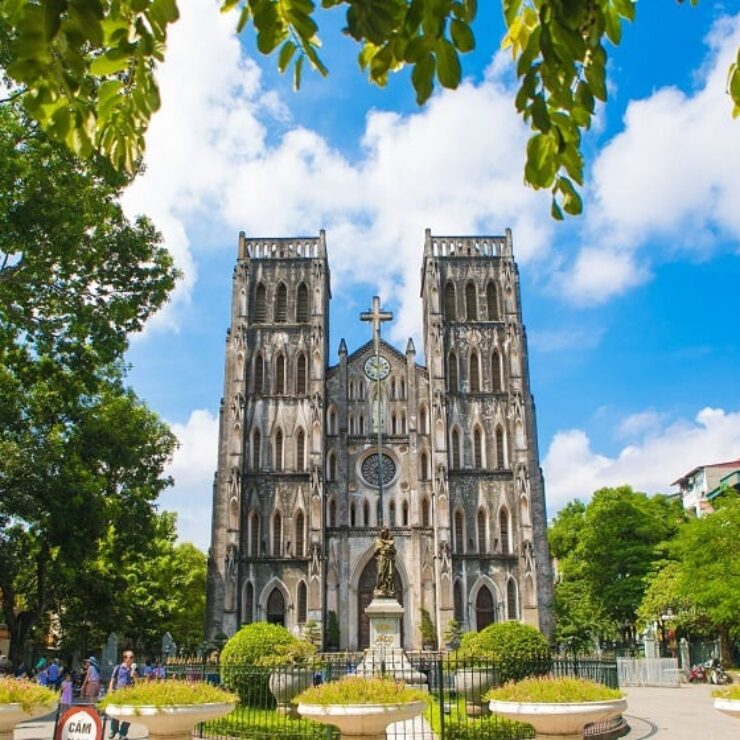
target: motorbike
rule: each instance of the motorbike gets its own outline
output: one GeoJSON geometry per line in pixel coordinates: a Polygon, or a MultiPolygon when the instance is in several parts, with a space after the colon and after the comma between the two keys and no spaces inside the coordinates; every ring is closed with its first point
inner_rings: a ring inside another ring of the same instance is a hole
{"type": "Polygon", "coordinates": [[[704,664],[697,664],[692,666],[687,680],[691,683],[706,683],[707,679],[707,676],[705,671],[704,664]]]}
{"type": "Polygon", "coordinates": [[[715,658],[708,662],[708,665],[705,672],[708,674],[709,682],[716,685],[724,685],[730,683],[732,679],[724,670],[719,659],[715,658]]]}

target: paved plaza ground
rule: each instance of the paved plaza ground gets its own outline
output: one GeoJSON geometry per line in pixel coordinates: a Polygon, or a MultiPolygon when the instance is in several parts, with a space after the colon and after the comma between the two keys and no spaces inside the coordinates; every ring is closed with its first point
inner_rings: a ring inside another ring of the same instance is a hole
{"type": "MultiPolygon", "coordinates": [[[[684,685],[677,689],[663,688],[627,688],[629,709],[626,714],[632,729],[627,736],[630,740],[641,740],[649,738],[659,738],[663,740],[740,740],[740,721],[728,717],[714,710],[711,697],[712,685],[684,685]]],[[[16,730],[14,740],[53,740],[53,716],[25,724],[16,730]]],[[[129,734],[130,740],[143,740],[147,735],[145,728],[134,723],[129,734]]],[[[418,740],[429,740],[429,728],[419,725],[418,740]]],[[[407,740],[412,736],[408,728],[405,735],[407,740]]]]}

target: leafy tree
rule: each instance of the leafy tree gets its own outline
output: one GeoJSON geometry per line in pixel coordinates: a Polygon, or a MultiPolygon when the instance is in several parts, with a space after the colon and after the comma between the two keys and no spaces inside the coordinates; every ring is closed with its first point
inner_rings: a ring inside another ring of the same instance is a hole
{"type": "Polygon", "coordinates": [[[626,486],[616,488],[605,488],[596,492],[588,506],[575,500],[560,512],[549,532],[552,554],[557,558],[561,579],[556,586],[555,602],[559,625],[558,637],[584,645],[593,633],[609,638],[619,628],[625,640],[634,639],[637,614],[646,586],[646,578],[654,569],[654,564],[666,558],[666,542],[674,536],[684,516],[680,504],[663,496],[649,497],[626,486]]]}
{"type": "MultiPolygon", "coordinates": [[[[12,96],[22,99],[27,110],[52,135],[83,155],[98,149],[119,166],[132,171],[144,147],[143,134],[160,101],[153,68],[163,58],[168,26],[179,18],[175,0],[4,0],[0,5],[0,41],[4,67],[17,86],[12,96]]],[[[580,213],[583,206],[576,188],[583,183],[582,133],[590,127],[597,101],[607,101],[607,46],[620,44],[623,22],[635,19],[637,4],[631,0],[501,0],[507,31],[501,45],[512,50],[520,83],[514,104],[533,132],[527,146],[525,181],[533,187],[551,189],[553,217],[580,213]]],[[[411,79],[419,104],[430,98],[436,81],[445,88],[457,88],[461,78],[460,55],[474,50],[477,0],[322,0],[322,12],[342,6],[346,9],[346,33],[361,46],[357,61],[373,83],[385,85],[390,73],[411,65],[411,79]]],[[[292,65],[294,85],[299,88],[305,61],[324,76],[329,72],[319,56],[318,13],[314,0],[221,0],[222,11],[239,9],[237,31],[252,28],[260,52],[276,55],[281,73],[292,65]]],[[[733,116],[740,115],[740,50],[736,62],[730,66],[727,88],[733,102],[733,116]]]]}
{"type": "Polygon", "coordinates": [[[130,391],[123,388],[121,359],[131,333],[139,330],[147,318],[163,304],[177,276],[152,224],[143,218],[132,224],[124,216],[117,201],[126,179],[95,158],[82,162],[27,122],[11,105],[0,107],[0,330],[0,574],[0,607],[11,632],[11,655],[15,660],[28,636],[47,610],[58,604],[74,574],[87,567],[101,540],[112,532],[116,549],[145,542],[154,520],[154,501],[170,482],[161,475],[176,443],[168,428],[130,391]]]}
{"type": "Polygon", "coordinates": [[[671,548],[671,553],[680,563],[679,591],[692,601],[710,620],[719,633],[721,640],[723,661],[732,663],[731,638],[740,635],[740,550],[740,495],[725,495],[718,503],[718,510],[710,515],[691,520],[683,526],[671,548]]]}
{"type": "Polygon", "coordinates": [[[668,561],[648,577],[646,590],[637,613],[641,624],[647,626],[656,623],[661,642],[665,643],[671,630],[676,636],[697,637],[711,635],[710,622],[706,615],[698,609],[691,597],[681,589],[682,563],[678,561],[668,561]]]}

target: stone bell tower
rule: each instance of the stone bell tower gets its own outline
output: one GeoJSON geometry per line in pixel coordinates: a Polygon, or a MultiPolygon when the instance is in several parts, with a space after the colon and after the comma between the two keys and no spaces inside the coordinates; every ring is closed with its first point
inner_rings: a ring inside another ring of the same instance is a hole
{"type": "Polygon", "coordinates": [[[212,538],[208,579],[207,633],[210,638],[219,631],[230,635],[242,624],[254,621],[273,621],[295,630],[310,619],[322,621],[323,481],[324,386],[328,335],[329,275],[324,231],[317,238],[249,239],[240,233],[237,263],[233,275],[231,325],[227,333],[224,390],[220,413],[219,465],[214,487],[212,538]]]}

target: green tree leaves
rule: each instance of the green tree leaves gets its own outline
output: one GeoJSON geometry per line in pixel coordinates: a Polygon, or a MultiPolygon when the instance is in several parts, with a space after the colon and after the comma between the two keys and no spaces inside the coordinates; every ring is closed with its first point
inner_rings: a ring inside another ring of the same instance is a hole
{"type": "MultiPolygon", "coordinates": [[[[133,173],[143,151],[145,130],[160,101],[154,73],[157,62],[163,60],[168,28],[179,16],[175,0],[4,0],[0,4],[0,57],[28,113],[52,136],[83,157],[97,150],[117,167],[133,173]]],[[[553,217],[580,213],[584,168],[581,146],[583,133],[590,128],[596,101],[607,101],[607,43],[620,44],[624,22],[635,20],[635,0],[501,0],[507,32],[501,44],[512,51],[520,84],[514,105],[532,131],[523,179],[532,187],[551,190],[553,217]]],[[[385,86],[390,74],[412,65],[411,81],[420,105],[430,98],[436,84],[453,90],[461,81],[460,55],[475,49],[474,23],[477,12],[477,0],[322,0],[322,10],[345,6],[345,33],[359,43],[358,64],[374,84],[385,86]]],[[[305,63],[323,75],[329,73],[320,55],[318,11],[313,0],[221,0],[221,11],[240,10],[235,29],[240,33],[251,23],[260,52],[277,55],[277,67],[283,73],[292,68],[294,88],[300,88],[305,63]]],[[[740,52],[728,71],[727,86],[734,118],[740,116],[740,52]]]]}

